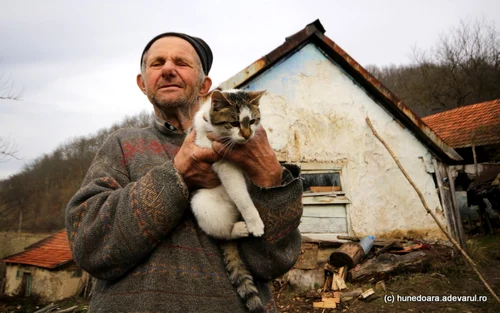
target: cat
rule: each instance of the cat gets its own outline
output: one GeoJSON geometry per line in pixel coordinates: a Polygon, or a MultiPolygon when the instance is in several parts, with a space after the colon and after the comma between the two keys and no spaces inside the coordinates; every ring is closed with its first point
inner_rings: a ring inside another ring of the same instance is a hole
{"type": "MultiPolygon", "coordinates": [[[[241,258],[235,239],[247,237],[251,234],[256,237],[264,235],[264,225],[258,211],[250,198],[243,171],[233,164],[223,159],[213,164],[213,169],[221,181],[221,185],[212,189],[201,189],[195,192],[191,200],[192,210],[200,228],[209,235],[218,239],[226,240],[222,244],[223,257],[232,283],[251,312],[262,311],[263,307],[252,277],[241,258]]],[[[260,124],[259,100],[266,91],[226,90],[215,89],[200,105],[199,109],[194,118],[193,127],[196,132],[195,145],[204,148],[212,148],[212,143],[207,137],[207,132],[211,132],[225,139],[226,149],[230,149],[233,144],[243,144],[253,137],[256,129],[260,124]]]]}

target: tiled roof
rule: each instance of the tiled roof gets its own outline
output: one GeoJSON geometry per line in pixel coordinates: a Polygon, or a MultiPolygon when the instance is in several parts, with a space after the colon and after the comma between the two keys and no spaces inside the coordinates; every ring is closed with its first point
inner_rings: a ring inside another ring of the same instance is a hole
{"type": "Polygon", "coordinates": [[[8,257],[3,259],[2,262],[9,263],[29,265],[50,269],[53,269],[72,261],[72,256],[69,245],[67,234],[65,230],[62,230],[49,237],[38,242],[28,247],[25,251],[8,257]]]}
{"type": "Polygon", "coordinates": [[[430,127],[450,146],[454,148],[458,148],[471,147],[472,145],[479,146],[500,143],[500,99],[497,99],[454,109],[429,116],[423,118],[423,121],[430,127]]]}

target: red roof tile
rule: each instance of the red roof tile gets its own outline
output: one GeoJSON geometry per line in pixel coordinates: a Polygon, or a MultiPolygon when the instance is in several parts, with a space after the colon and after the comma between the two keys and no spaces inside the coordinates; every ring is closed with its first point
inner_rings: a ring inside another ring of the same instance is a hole
{"type": "Polygon", "coordinates": [[[423,121],[439,135],[447,144],[453,148],[460,148],[469,147],[473,145],[478,146],[500,143],[500,99],[497,99],[454,109],[429,116],[423,118],[423,121]]]}
{"type": "Polygon", "coordinates": [[[2,262],[9,263],[30,265],[50,269],[54,269],[73,260],[69,245],[67,234],[65,230],[62,230],[49,237],[38,242],[28,247],[25,251],[8,257],[3,259],[2,262]]]}

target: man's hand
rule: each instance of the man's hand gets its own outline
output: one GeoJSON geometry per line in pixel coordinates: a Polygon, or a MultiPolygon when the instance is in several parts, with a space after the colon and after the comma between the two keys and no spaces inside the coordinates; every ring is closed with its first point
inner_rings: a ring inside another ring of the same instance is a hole
{"type": "MultiPolygon", "coordinates": [[[[213,150],[226,159],[240,167],[254,184],[261,187],[266,187],[279,186],[281,183],[282,173],[282,169],[276,156],[268,141],[267,135],[263,127],[259,126],[256,130],[254,137],[244,144],[235,144],[230,147],[226,146],[223,142],[213,141],[212,146],[213,150]]],[[[219,139],[210,135],[209,139],[219,139]]]]}
{"type": "Polygon", "coordinates": [[[214,188],[221,184],[218,177],[212,169],[212,164],[222,158],[211,149],[204,149],[196,146],[195,141],[196,135],[194,130],[188,134],[173,161],[173,165],[183,178],[190,191],[197,188],[214,188]]]}

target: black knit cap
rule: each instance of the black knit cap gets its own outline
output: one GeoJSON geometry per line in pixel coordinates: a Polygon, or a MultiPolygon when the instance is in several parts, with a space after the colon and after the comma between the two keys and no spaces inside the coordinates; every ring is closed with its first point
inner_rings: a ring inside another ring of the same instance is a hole
{"type": "Polygon", "coordinates": [[[147,44],[142,53],[141,58],[141,62],[140,64],[142,68],[144,54],[147,52],[154,42],[161,38],[169,36],[173,36],[181,38],[189,42],[193,47],[197,53],[201,61],[202,67],[205,75],[208,75],[212,65],[213,60],[213,56],[212,52],[210,48],[206,42],[200,38],[194,37],[183,33],[171,32],[166,32],[155,37],[147,44]]]}

